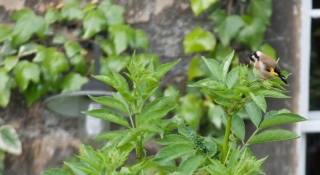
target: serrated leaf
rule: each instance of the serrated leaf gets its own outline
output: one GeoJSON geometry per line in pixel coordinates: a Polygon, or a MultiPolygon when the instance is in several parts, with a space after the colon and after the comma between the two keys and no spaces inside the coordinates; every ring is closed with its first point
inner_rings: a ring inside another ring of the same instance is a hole
{"type": "Polygon", "coordinates": [[[46,171],[41,174],[42,175],[70,175],[68,172],[62,169],[54,168],[51,169],[46,171]]]}
{"type": "Polygon", "coordinates": [[[191,7],[195,16],[197,16],[203,11],[210,7],[212,5],[216,3],[218,1],[216,0],[191,0],[191,7]]]}
{"type": "Polygon", "coordinates": [[[12,31],[9,25],[7,24],[3,24],[1,25],[0,26],[0,42],[1,42],[7,39],[11,36],[12,31]]]}
{"type": "Polygon", "coordinates": [[[250,96],[256,105],[264,112],[266,112],[266,108],[267,108],[266,102],[264,96],[260,95],[255,96],[252,92],[249,92],[250,96]]]}
{"type": "Polygon", "coordinates": [[[299,115],[291,113],[279,113],[281,114],[277,114],[271,117],[268,117],[263,120],[259,127],[259,129],[265,128],[278,125],[293,123],[298,122],[305,121],[306,119],[299,115]]]}
{"type": "Polygon", "coordinates": [[[98,172],[94,171],[93,169],[88,167],[81,163],[75,162],[64,162],[65,165],[71,169],[74,174],[79,175],[89,175],[87,174],[94,175],[98,175],[98,172]]]}
{"type": "Polygon", "coordinates": [[[122,131],[117,130],[115,131],[111,131],[105,132],[101,134],[98,134],[100,135],[94,137],[93,139],[96,140],[109,140],[114,138],[122,134],[122,131]]]}
{"type": "Polygon", "coordinates": [[[227,74],[226,79],[226,84],[229,89],[231,89],[235,83],[239,80],[239,67],[235,68],[234,68],[227,74]]]}
{"type": "Polygon", "coordinates": [[[79,43],[78,43],[74,41],[68,41],[66,42],[65,42],[64,46],[66,53],[66,55],[70,58],[81,51],[82,49],[79,43]]]}
{"type": "Polygon", "coordinates": [[[83,37],[84,39],[88,39],[90,38],[100,31],[106,26],[106,22],[104,13],[102,11],[98,10],[90,10],[85,13],[83,20],[84,33],[83,37]]]}
{"type": "Polygon", "coordinates": [[[126,25],[111,25],[108,29],[110,36],[113,42],[115,51],[117,55],[118,55],[127,49],[128,46],[130,42],[134,37],[134,31],[130,26],[126,25]]]}
{"type": "Polygon", "coordinates": [[[250,118],[250,119],[257,128],[258,128],[258,127],[260,123],[262,118],[262,114],[260,108],[253,102],[248,102],[250,103],[246,103],[244,106],[245,109],[250,118]]]}
{"type": "Polygon", "coordinates": [[[245,137],[245,124],[241,117],[237,116],[239,115],[235,115],[233,116],[232,117],[232,126],[234,134],[242,141],[244,141],[245,137]]]}
{"type": "Polygon", "coordinates": [[[90,95],[89,96],[90,98],[98,103],[103,105],[106,106],[113,108],[125,113],[125,114],[130,115],[128,110],[125,104],[122,104],[124,103],[120,101],[115,98],[107,96],[94,97],[90,95]]]}
{"type": "Polygon", "coordinates": [[[84,77],[77,73],[71,72],[63,78],[62,87],[62,91],[61,93],[73,92],[81,90],[82,85],[88,82],[90,80],[86,77],[84,77]]]}
{"type": "Polygon", "coordinates": [[[168,71],[178,63],[181,59],[179,59],[179,60],[163,64],[160,65],[155,69],[153,77],[157,80],[158,80],[164,76],[168,71]]]}
{"type": "Polygon", "coordinates": [[[258,88],[260,89],[253,90],[252,93],[259,95],[261,95],[265,97],[276,98],[292,98],[289,96],[285,95],[282,93],[272,89],[271,90],[265,89],[258,88]]]}
{"type": "Polygon", "coordinates": [[[179,168],[179,170],[183,173],[190,174],[191,172],[195,172],[198,168],[205,160],[205,158],[201,155],[195,155],[193,156],[192,156],[182,162],[179,168]]]}
{"type": "Polygon", "coordinates": [[[20,140],[18,136],[18,135],[12,125],[5,125],[0,127],[0,149],[7,152],[12,154],[17,155],[21,154],[22,150],[22,148],[20,140]]]}
{"type": "Polygon", "coordinates": [[[288,140],[300,138],[300,136],[293,132],[285,130],[277,129],[275,130],[267,130],[260,133],[254,136],[250,139],[248,143],[249,145],[261,143],[277,141],[286,140],[288,140]]]}
{"type": "Polygon", "coordinates": [[[12,33],[12,45],[16,46],[25,42],[30,39],[33,34],[35,34],[40,37],[43,37],[46,29],[46,23],[44,19],[44,18],[35,15],[33,11],[31,12],[28,10],[20,14],[14,27],[12,33]]]}
{"type": "Polygon", "coordinates": [[[222,106],[231,106],[235,104],[236,102],[232,100],[223,98],[221,97],[219,97],[213,100],[218,104],[222,106]]]}
{"type": "Polygon", "coordinates": [[[118,114],[107,109],[96,109],[92,110],[83,112],[82,113],[98,118],[115,123],[129,128],[129,123],[124,118],[124,117],[118,114]]]}
{"type": "Polygon", "coordinates": [[[187,127],[183,121],[182,119],[182,122],[178,124],[178,132],[182,135],[189,139],[189,140],[193,140],[196,135],[196,131],[194,127],[190,126],[187,127]]]}
{"type": "Polygon", "coordinates": [[[95,151],[92,147],[88,146],[86,146],[82,145],[81,147],[82,155],[83,153],[84,157],[87,157],[90,161],[88,162],[86,162],[94,168],[94,169],[98,171],[99,169],[100,164],[99,166],[99,164],[100,160],[95,151]]]}
{"type": "Polygon", "coordinates": [[[185,37],[183,41],[184,51],[187,55],[187,53],[191,53],[205,51],[213,51],[216,45],[216,39],[214,35],[211,32],[203,30],[200,26],[199,26],[194,29],[188,34],[185,37]]]}
{"type": "Polygon", "coordinates": [[[130,91],[129,86],[127,82],[123,76],[118,73],[118,72],[113,69],[111,69],[112,75],[114,79],[116,84],[115,84],[114,88],[118,90],[121,93],[126,93],[130,91]]]}
{"type": "Polygon", "coordinates": [[[232,51],[223,61],[220,66],[219,69],[220,80],[224,83],[226,80],[226,78],[230,65],[234,55],[234,51],[232,51]]]}
{"type": "Polygon", "coordinates": [[[124,145],[132,141],[136,141],[137,139],[137,137],[141,132],[135,129],[127,129],[129,130],[125,130],[122,134],[121,139],[118,143],[117,146],[119,147],[124,145]]]}
{"type": "Polygon", "coordinates": [[[174,160],[188,154],[194,153],[197,150],[194,150],[192,145],[188,144],[185,144],[182,143],[178,144],[170,145],[160,150],[157,154],[154,159],[154,161],[160,164],[160,165],[170,161],[173,160],[174,160]]]}
{"type": "Polygon", "coordinates": [[[53,8],[48,8],[47,10],[44,18],[48,24],[51,24],[55,22],[60,20],[61,16],[59,12],[53,8]]]}
{"type": "Polygon", "coordinates": [[[213,59],[206,59],[206,58],[202,56],[201,59],[202,57],[202,59],[205,63],[212,74],[215,78],[219,79],[220,77],[219,69],[219,65],[217,61],[213,59]]]}
{"type": "Polygon", "coordinates": [[[272,4],[271,0],[251,0],[247,8],[247,11],[250,16],[253,16],[258,18],[264,23],[270,25],[270,19],[272,12],[272,4]]]}
{"type": "Polygon", "coordinates": [[[19,62],[14,69],[14,72],[15,78],[19,87],[20,91],[25,91],[28,86],[30,81],[32,81],[36,83],[39,82],[40,74],[40,69],[38,65],[34,63],[30,63],[30,62],[24,60],[19,62]]]}
{"type": "Polygon", "coordinates": [[[91,76],[94,78],[111,86],[114,87],[116,83],[113,77],[109,75],[94,75],[96,76],[91,76]]]}
{"type": "Polygon", "coordinates": [[[154,141],[156,143],[160,145],[168,145],[182,143],[191,143],[191,141],[185,137],[181,135],[175,134],[169,134],[171,135],[167,135],[162,138],[159,138],[154,141]]]}
{"type": "Polygon", "coordinates": [[[218,160],[214,159],[210,159],[210,160],[212,164],[211,164],[207,167],[206,168],[206,169],[210,174],[215,175],[229,175],[229,172],[227,168],[218,160]]]}

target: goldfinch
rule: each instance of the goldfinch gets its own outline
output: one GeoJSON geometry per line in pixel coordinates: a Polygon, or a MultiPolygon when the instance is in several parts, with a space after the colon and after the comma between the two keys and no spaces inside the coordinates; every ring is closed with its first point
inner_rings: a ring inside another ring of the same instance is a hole
{"type": "Polygon", "coordinates": [[[285,84],[287,84],[287,80],[286,82],[284,75],[281,72],[281,70],[277,64],[272,58],[265,54],[259,51],[256,51],[252,53],[250,57],[250,63],[254,62],[254,66],[257,71],[262,77],[263,79],[267,79],[275,77],[279,77],[285,84]]]}

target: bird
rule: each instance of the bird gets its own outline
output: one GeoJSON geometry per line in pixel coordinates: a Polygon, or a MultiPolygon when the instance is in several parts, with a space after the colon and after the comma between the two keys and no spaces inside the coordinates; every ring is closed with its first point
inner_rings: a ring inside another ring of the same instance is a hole
{"type": "Polygon", "coordinates": [[[281,73],[281,69],[280,68],[274,60],[269,56],[260,51],[254,51],[250,56],[250,63],[254,62],[254,66],[257,71],[262,77],[263,79],[267,79],[275,77],[279,77],[285,84],[288,84],[286,80],[285,81],[285,76],[281,73]]]}

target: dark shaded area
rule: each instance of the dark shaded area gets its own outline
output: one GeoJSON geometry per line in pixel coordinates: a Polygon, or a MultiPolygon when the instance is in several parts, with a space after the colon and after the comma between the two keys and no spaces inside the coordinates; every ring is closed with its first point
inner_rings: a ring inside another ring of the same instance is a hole
{"type": "Polygon", "coordinates": [[[320,134],[318,133],[311,133],[306,135],[307,144],[306,145],[306,154],[307,152],[306,159],[306,175],[313,175],[320,174],[320,166],[319,168],[320,162],[320,134]]]}
{"type": "Polygon", "coordinates": [[[312,3],[312,7],[315,8],[313,9],[320,8],[320,1],[318,0],[313,0],[312,3]]]}

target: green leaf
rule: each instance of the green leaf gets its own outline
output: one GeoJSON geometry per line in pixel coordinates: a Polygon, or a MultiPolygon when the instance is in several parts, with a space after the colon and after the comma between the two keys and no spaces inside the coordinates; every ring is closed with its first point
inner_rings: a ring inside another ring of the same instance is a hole
{"type": "Polygon", "coordinates": [[[55,22],[60,20],[61,16],[59,12],[53,8],[48,8],[47,10],[44,18],[48,24],[51,24],[55,22]]]}
{"type": "Polygon", "coordinates": [[[114,87],[116,83],[113,77],[109,75],[94,75],[96,76],[91,76],[94,78],[111,86],[114,87]]]}
{"type": "Polygon", "coordinates": [[[123,13],[124,15],[125,10],[124,8],[118,5],[114,4],[104,1],[102,1],[98,7],[98,9],[102,11],[105,15],[106,20],[107,24],[107,25],[124,24],[125,21],[124,20],[123,13]]]}
{"type": "Polygon", "coordinates": [[[33,103],[42,97],[48,92],[49,88],[50,88],[49,83],[36,83],[30,82],[30,85],[29,83],[28,87],[23,93],[26,99],[28,104],[32,104],[33,103]]]}
{"type": "Polygon", "coordinates": [[[235,68],[234,68],[227,74],[226,79],[226,84],[229,89],[231,89],[235,83],[239,80],[239,67],[235,68]]]}
{"type": "Polygon", "coordinates": [[[19,87],[20,91],[25,91],[28,86],[30,81],[32,81],[35,83],[39,82],[40,74],[40,69],[38,65],[34,63],[30,63],[30,62],[24,60],[19,62],[14,69],[15,78],[19,87]]]}
{"type": "Polygon", "coordinates": [[[215,78],[219,79],[220,77],[219,69],[219,65],[217,61],[213,59],[206,59],[206,58],[202,56],[201,59],[202,57],[202,59],[205,63],[212,74],[215,78]]]}
{"type": "Polygon", "coordinates": [[[132,48],[133,49],[137,49],[148,50],[148,38],[147,36],[142,30],[138,29],[134,31],[134,35],[133,39],[130,43],[130,45],[132,48]]]}
{"type": "Polygon", "coordinates": [[[47,50],[47,53],[42,62],[42,65],[45,69],[48,75],[53,77],[60,73],[69,69],[69,66],[66,58],[63,54],[56,51],[53,51],[47,50]],[[52,53],[52,55],[48,54],[51,53],[52,53]]]}
{"type": "Polygon", "coordinates": [[[188,154],[194,153],[197,150],[194,150],[192,145],[188,144],[181,143],[179,144],[170,145],[160,150],[157,154],[154,159],[154,161],[160,164],[164,164],[169,161],[174,160],[188,154]]]}
{"type": "Polygon", "coordinates": [[[205,51],[213,51],[216,45],[216,39],[214,35],[211,32],[203,30],[200,26],[199,26],[194,29],[188,34],[185,37],[183,41],[184,51],[186,54],[191,53],[205,51]]]}
{"type": "Polygon", "coordinates": [[[9,38],[11,35],[12,31],[9,25],[7,24],[3,24],[1,25],[0,26],[0,42],[2,42],[9,38]]]}
{"type": "Polygon", "coordinates": [[[82,11],[79,6],[79,1],[74,1],[71,3],[66,3],[66,5],[62,8],[61,13],[61,18],[68,21],[79,20],[81,20],[82,19],[84,15],[82,11]]]}
{"type": "Polygon", "coordinates": [[[206,169],[210,174],[215,175],[229,175],[229,172],[227,168],[222,164],[221,163],[219,160],[214,159],[210,159],[210,160],[212,164],[211,164],[207,167],[206,168],[206,169]]]}
{"type": "Polygon", "coordinates": [[[231,106],[235,104],[236,102],[232,100],[223,98],[224,97],[219,97],[213,100],[218,104],[222,106],[231,106]]]}
{"type": "Polygon", "coordinates": [[[16,45],[21,44],[25,42],[30,39],[33,34],[37,34],[37,36],[42,37],[43,37],[46,29],[46,23],[44,19],[44,18],[35,15],[33,11],[29,9],[23,9],[19,11],[19,15],[14,16],[14,17],[17,21],[13,29],[12,34],[12,45],[16,45]]]}
{"type": "Polygon", "coordinates": [[[229,16],[225,16],[224,19],[217,23],[215,27],[215,30],[219,35],[221,42],[224,46],[226,46],[228,45],[230,40],[236,36],[240,28],[245,24],[241,17],[240,17],[237,15],[233,15],[229,16]]]}
{"type": "Polygon", "coordinates": [[[264,96],[260,95],[260,94],[256,96],[251,92],[249,92],[250,96],[257,106],[264,112],[266,112],[266,108],[267,108],[266,102],[264,96]]]}
{"type": "Polygon", "coordinates": [[[118,72],[113,69],[111,69],[112,75],[114,79],[116,84],[115,84],[114,88],[118,90],[121,93],[126,93],[130,91],[129,88],[128,84],[124,77],[118,73],[118,72]]]}
{"type": "Polygon", "coordinates": [[[242,17],[246,22],[239,32],[236,38],[237,42],[241,42],[250,47],[252,51],[253,50],[258,50],[261,46],[264,38],[264,34],[266,29],[266,27],[262,19],[255,17],[256,18],[249,17],[251,16],[242,15],[242,17]]]}
{"type": "Polygon", "coordinates": [[[218,1],[216,0],[191,0],[191,7],[195,15],[196,16],[197,16],[203,11],[210,7],[212,5],[216,3],[218,1]]]}
{"type": "Polygon", "coordinates": [[[20,140],[18,136],[18,135],[12,125],[5,125],[0,127],[0,149],[12,154],[17,155],[21,154],[22,150],[22,148],[20,140]]]}
{"type": "Polygon", "coordinates": [[[262,114],[260,108],[253,102],[248,102],[250,103],[246,103],[244,106],[245,109],[250,118],[254,125],[258,128],[258,127],[260,123],[262,118],[262,114]]]}
{"type": "Polygon", "coordinates": [[[286,124],[298,122],[305,121],[306,119],[299,115],[291,113],[281,113],[276,115],[275,115],[271,117],[265,118],[262,122],[259,127],[259,129],[265,128],[278,125],[286,124]]]}
{"type": "Polygon", "coordinates": [[[100,74],[110,74],[112,69],[116,70],[115,71],[119,72],[124,69],[127,65],[129,61],[130,60],[128,56],[115,56],[111,55],[106,58],[102,57],[101,59],[100,57],[100,74]]]}
{"type": "Polygon", "coordinates": [[[128,129],[126,130],[122,133],[121,139],[118,143],[117,146],[119,147],[124,145],[132,141],[136,141],[137,140],[137,136],[142,133],[138,130],[134,129],[128,129]]]}
{"type": "Polygon", "coordinates": [[[206,66],[202,60],[198,57],[193,57],[190,63],[190,65],[188,71],[188,80],[192,80],[192,79],[205,76],[207,73],[208,72],[206,66]]]}
{"type": "Polygon", "coordinates": [[[93,139],[96,140],[110,140],[122,134],[122,131],[118,130],[114,131],[111,131],[105,132],[101,134],[98,134],[100,135],[94,137],[93,139]]]}
{"type": "Polygon", "coordinates": [[[180,171],[184,173],[189,174],[192,172],[195,172],[198,168],[205,160],[205,158],[203,156],[199,155],[196,155],[192,156],[182,162],[179,168],[180,171]]]}
{"type": "Polygon", "coordinates": [[[192,142],[185,137],[181,135],[175,134],[169,134],[171,135],[167,135],[162,138],[159,138],[154,141],[156,143],[160,145],[169,145],[183,143],[190,143],[192,142]]]}
{"type": "Polygon", "coordinates": [[[147,122],[153,119],[156,120],[162,119],[163,117],[167,116],[167,114],[171,111],[176,108],[177,105],[167,105],[169,106],[162,107],[154,110],[150,110],[150,111],[145,113],[143,116],[138,116],[140,117],[140,121],[143,123],[147,122]]]}
{"type": "Polygon", "coordinates": [[[100,41],[99,44],[100,47],[104,53],[105,53],[109,56],[116,55],[115,49],[114,46],[113,41],[109,40],[102,40],[104,41],[100,41]]]}
{"type": "Polygon", "coordinates": [[[183,121],[182,119],[182,122],[178,124],[178,132],[182,135],[189,139],[189,140],[193,140],[194,139],[196,135],[196,131],[194,127],[191,126],[187,127],[183,121]]]}
{"type": "Polygon", "coordinates": [[[250,2],[247,8],[247,11],[250,16],[253,16],[258,18],[264,23],[270,25],[270,19],[272,12],[272,4],[271,0],[250,0],[250,2]]]}
{"type": "Polygon", "coordinates": [[[74,41],[68,41],[66,42],[65,42],[64,46],[66,53],[66,55],[70,58],[80,52],[82,49],[79,43],[78,43],[74,41]]]}
{"type": "Polygon", "coordinates": [[[252,90],[252,93],[257,95],[261,95],[265,97],[276,98],[292,98],[289,96],[285,95],[282,93],[275,90],[270,89],[272,90],[265,89],[259,88],[255,90],[252,90]]]}
{"type": "Polygon", "coordinates": [[[84,155],[83,157],[89,158],[86,160],[90,160],[86,162],[88,163],[88,164],[96,170],[98,171],[100,169],[99,166],[100,166],[99,164],[100,160],[93,148],[89,146],[86,146],[82,145],[81,148],[82,154],[84,155]]]}
{"type": "Polygon", "coordinates": [[[179,60],[171,62],[164,64],[159,65],[155,70],[154,73],[153,77],[158,80],[163,77],[166,73],[180,61],[180,58],[179,60]]]}
{"type": "Polygon", "coordinates": [[[62,169],[54,168],[51,169],[46,171],[41,174],[42,175],[71,175],[69,173],[62,169]]]}
{"type": "Polygon", "coordinates": [[[90,38],[100,31],[106,26],[106,22],[104,13],[102,11],[98,10],[90,10],[85,13],[83,21],[84,33],[83,37],[84,39],[88,39],[90,38]]]}
{"type": "Polygon", "coordinates": [[[0,81],[1,79],[0,87],[0,91],[4,90],[6,88],[8,81],[9,83],[10,76],[8,75],[8,71],[5,69],[0,67],[0,81]]]}
{"type": "Polygon", "coordinates": [[[278,58],[276,56],[276,52],[274,48],[270,45],[266,43],[264,43],[259,50],[264,53],[268,55],[272,58],[274,59],[278,58]]]}
{"type": "Polygon", "coordinates": [[[125,104],[122,102],[113,97],[106,96],[94,97],[90,95],[89,96],[90,98],[98,103],[103,105],[106,106],[113,108],[125,113],[125,114],[130,115],[129,112],[129,111],[125,104]]]}
{"type": "Polygon", "coordinates": [[[134,37],[134,30],[128,25],[111,25],[108,29],[110,36],[113,42],[115,51],[117,55],[118,55],[127,49],[128,46],[130,42],[134,37]]]}
{"type": "MultiPolygon", "coordinates": [[[[76,162],[64,162],[65,165],[71,169],[74,174],[79,175],[88,175],[87,170],[83,170],[83,168],[89,169],[87,168],[88,167],[84,165],[84,164],[76,162]]],[[[93,175],[97,175],[96,174],[95,172],[91,172],[92,174],[93,175]]],[[[91,175],[90,173],[89,174],[91,175]]]]}
{"type": "Polygon", "coordinates": [[[180,105],[176,114],[177,115],[181,118],[183,118],[187,124],[191,126],[198,127],[203,114],[203,100],[201,99],[199,99],[199,97],[193,94],[190,93],[180,98],[180,105]]]}
{"type": "Polygon", "coordinates": [[[62,87],[62,93],[73,92],[81,90],[82,85],[88,82],[89,81],[87,77],[84,77],[77,73],[71,72],[63,78],[62,87]]]}
{"type": "Polygon", "coordinates": [[[293,132],[285,130],[277,129],[275,130],[267,130],[260,133],[254,136],[250,139],[248,143],[249,145],[261,143],[277,141],[284,140],[288,140],[300,138],[300,136],[293,132]]]}
{"type": "Polygon", "coordinates": [[[219,68],[219,75],[221,76],[220,79],[223,83],[226,81],[226,78],[231,62],[234,55],[234,51],[233,51],[224,59],[219,68]]]}
{"type": "Polygon", "coordinates": [[[124,117],[118,114],[107,109],[96,109],[92,110],[83,112],[82,113],[98,118],[115,123],[129,128],[129,124],[128,124],[127,120],[124,119],[124,117]]]}
{"type": "MultiPolygon", "coordinates": [[[[10,98],[11,90],[11,84],[9,83],[5,84],[4,83],[5,87],[2,89],[0,89],[0,106],[5,107],[6,107],[9,102],[10,98]]],[[[2,76],[0,72],[0,79],[1,77],[2,79],[1,75],[2,76]]],[[[1,84],[0,86],[2,86],[1,84]]]]}
{"type": "Polygon", "coordinates": [[[245,137],[245,124],[241,117],[237,116],[239,115],[234,115],[232,118],[232,127],[235,134],[241,141],[244,141],[245,137]]]}
{"type": "Polygon", "coordinates": [[[18,56],[21,57],[30,55],[36,53],[37,49],[35,48],[37,48],[37,44],[33,43],[27,43],[19,47],[18,56]]]}
{"type": "Polygon", "coordinates": [[[56,34],[52,40],[52,43],[55,44],[63,44],[68,41],[67,37],[65,35],[61,34],[56,34]]]}

